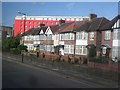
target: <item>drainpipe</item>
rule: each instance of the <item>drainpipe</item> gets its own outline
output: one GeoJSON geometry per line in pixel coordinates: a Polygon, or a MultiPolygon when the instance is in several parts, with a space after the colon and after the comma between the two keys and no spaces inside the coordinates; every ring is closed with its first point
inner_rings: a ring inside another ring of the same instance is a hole
{"type": "Polygon", "coordinates": [[[76,32],[74,32],[74,62],[75,60],[75,55],[76,43],[76,32]]]}

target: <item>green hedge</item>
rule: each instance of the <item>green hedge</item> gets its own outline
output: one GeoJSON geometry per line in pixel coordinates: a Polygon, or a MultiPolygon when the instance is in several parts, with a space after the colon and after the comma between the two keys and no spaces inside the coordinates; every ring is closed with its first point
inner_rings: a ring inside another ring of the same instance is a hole
{"type": "Polygon", "coordinates": [[[109,63],[109,58],[103,57],[94,57],[96,58],[91,58],[90,62],[91,61],[96,63],[100,63],[107,64],[109,63]]]}
{"type": "Polygon", "coordinates": [[[10,52],[16,54],[20,54],[22,52],[17,48],[12,48],[11,47],[10,52]]]}

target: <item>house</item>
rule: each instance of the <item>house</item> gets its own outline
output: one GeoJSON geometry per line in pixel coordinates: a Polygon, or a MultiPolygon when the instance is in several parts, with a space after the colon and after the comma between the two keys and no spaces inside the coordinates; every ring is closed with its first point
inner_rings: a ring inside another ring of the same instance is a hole
{"type": "Polygon", "coordinates": [[[102,37],[103,35],[102,44],[101,42],[102,46],[102,50],[103,54],[105,54],[111,58],[112,58],[113,61],[117,61],[120,60],[120,15],[117,15],[116,17],[111,20],[111,21],[101,28],[102,31],[103,29],[102,37]]]}
{"type": "Polygon", "coordinates": [[[12,30],[13,28],[9,26],[2,26],[2,39],[6,39],[6,38],[14,36],[13,35],[12,30]]]}
{"type": "MultiPolygon", "coordinates": [[[[60,44],[62,44],[64,46],[63,51],[63,56],[65,54],[66,55],[70,55],[75,56],[76,52],[75,54],[76,49],[75,51],[76,45],[76,34],[74,30],[79,27],[85,23],[85,21],[77,21],[79,22],[75,22],[71,23],[67,26],[59,31],[60,37],[60,42],[59,40],[60,44]]],[[[62,49],[61,50],[62,52],[62,49]]]]}
{"type": "Polygon", "coordinates": [[[100,54],[101,46],[101,42],[103,38],[102,37],[102,31],[99,29],[109,22],[109,20],[108,20],[104,17],[96,18],[98,17],[91,19],[93,20],[88,21],[84,24],[78,28],[76,30],[76,53],[78,53],[80,55],[87,55],[89,53],[87,49],[86,51],[86,46],[88,50],[91,46],[95,46],[94,47],[97,53],[97,56],[101,55],[100,54]],[[78,51],[77,49],[78,46],[78,51]]]}
{"type": "Polygon", "coordinates": [[[33,28],[23,34],[22,41],[21,39],[21,44],[25,43],[23,44],[26,45],[28,48],[27,47],[28,51],[32,50],[36,50],[40,43],[40,39],[39,34],[40,28],[33,28]]]}

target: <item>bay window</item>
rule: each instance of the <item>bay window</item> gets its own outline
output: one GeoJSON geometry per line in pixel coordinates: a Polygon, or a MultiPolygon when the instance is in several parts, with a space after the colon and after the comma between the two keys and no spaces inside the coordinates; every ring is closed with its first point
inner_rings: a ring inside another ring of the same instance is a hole
{"type": "Polygon", "coordinates": [[[87,55],[87,50],[86,46],[76,45],[76,54],[85,55],[87,55]]]}

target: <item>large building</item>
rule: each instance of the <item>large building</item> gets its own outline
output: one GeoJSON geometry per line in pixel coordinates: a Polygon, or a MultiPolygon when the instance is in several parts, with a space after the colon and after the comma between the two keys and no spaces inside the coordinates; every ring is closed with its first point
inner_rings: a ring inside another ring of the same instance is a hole
{"type": "Polygon", "coordinates": [[[96,16],[94,14],[90,14],[90,16],[87,16],[82,17],[84,16],[17,16],[15,17],[14,26],[14,35],[15,37],[18,33],[23,34],[25,29],[25,31],[27,31],[32,28],[36,28],[40,27],[40,24],[45,24],[45,26],[49,26],[58,24],[60,19],[65,20],[66,23],[70,22],[81,21],[89,20],[89,19],[91,15],[92,17],[96,16]]]}
{"type": "Polygon", "coordinates": [[[2,39],[4,39],[8,37],[12,37],[13,36],[12,31],[13,28],[10,26],[2,26],[2,39]]]}

